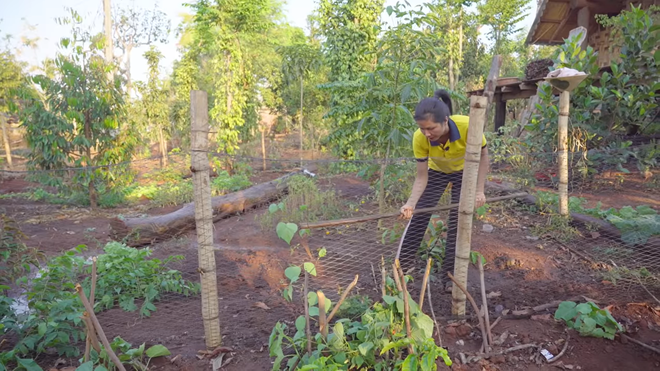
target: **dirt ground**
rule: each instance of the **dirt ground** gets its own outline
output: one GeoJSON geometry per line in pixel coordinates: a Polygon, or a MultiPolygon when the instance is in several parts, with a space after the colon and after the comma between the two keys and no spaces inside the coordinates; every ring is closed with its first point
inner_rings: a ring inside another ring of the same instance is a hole
{"type": "MultiPolygon", "coordinates": [[[[589,265],[552,240],[531,238],[529,228],[539,221],[532,218],[525,219],[522,215],[492,215],[485,220],[495,227],[491,233],[482,232],[482,221],[476,221],[471,245],[491,263],[486,266],[487,291],[501,293],[489,302],[491,321],[503,310],[515,310],[582,295],[597,301],[603,307],[610,305],[614,316],[625,325],[631,337],[652,346],[660,347],[660,308],[636,302],[649,300],[643,293],[627,292],[625,301],[612,298],[610,288],[589,265]]],[[[232,359],[222,370],[267,370],[273,368],[267,347],[269,333],[278,320],[290,325],[302,311],[302,304],[285,302],[281,294],[284,270],[295,258],[288,245],[277,237],[274,231],[263,231],[256,217],[267,211],[265,206],[215,223],[216,259],[221,330],[224,345],[233,349],[224,359],[232,359]]],[[[454,370],[549,370],[554,368],[592,370],[660,370],[660,355],[621,339],[613,341],[581,337],[573,331],[567,332],[564,325],[553,320],[551,310],[526,319],[504,319],[493,329],[493,337],[504,339],[502,349],[525,343],[541,344],[555,355],[563,348],[562,342],[569,334],[568,347],[560,362],[550,365],[533,363],[533,350],[522,350],[475,364],[460,365],[459,353],[477,352],[481,342],[474,336],[480,334],[476,318],[465,321],[450,320],[451,295],[441,291],[439,282],[432,286],[435,313],[441,317],[443,343],[455,363],[454,370]]],[[[210,370],[209,361],[196,358],[197,351],[205,349],[200,298],[171,295],[156,303],[157,309],[148,319],[116,308],[99,314],[99,319],[109,338],[120,336],[135,345],[161,343],[172,351],[172,356],[157,360],[155,368],[166,370],[210,370]]],[[[135,210],[103,210],[92,212],[86,209],[59,206],[19,199],[0,199],[0,210],[17,222],[27,237],[26,243],[52,256],[82,244],[99,247],[109,240],[109,219],[119,214],[135,214],[135,210]]],[[[186,259],[174,265],[188,279],[198,281],[195,233],[153,246],[154,257],[164,258],[178,253],[186,259]]],[[[580,195],[590,200],[598,200],[609,206],[645,204],[658,208],[658,193],[651,194],[640,191],[638,195],[628,192],[624,201],[617,192],[580,195]]],[[[328,181],[347,199],[358,200],[370,193],[368,184],[354,177],[342,176],[328,181]]],[[[22,192],[31,184],[19,178],[0,182],[0,193],[22,192]]],[[[476,269],[470,267],[468,291],[477,296],[479,278],[476,269]]],[[[45,370],[51,367],[56,357],[44,357],[38,360],[45,370]]],[[[162,214],[177,208],[143,209],[148,214],[162,214]]],[[[358,285],[358,292],[373,292],[374,286],[358,285]]],[[[362,266],[360,276],[371,277],[370,269],[362,266]]],[[[274,178],[279,174],[273,173],[263,178],[274,178]]],[[[415,294],[418,287],[412,287],[411,292],[415,294]]],[[[76,360],[67,360],[70,366],[76,360]]]]}

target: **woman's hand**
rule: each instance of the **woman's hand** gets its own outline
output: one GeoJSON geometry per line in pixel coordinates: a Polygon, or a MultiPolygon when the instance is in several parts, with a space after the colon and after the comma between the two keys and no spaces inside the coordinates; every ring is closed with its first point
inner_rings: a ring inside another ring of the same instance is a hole
{"type": "Polygon", "coordinates": [[[486,198],[484,192],[477,192],[475,196],[475,208],[478,208],[484,205],[485,204],[486,198]]]}
{"type": "Polygon", "coordinates": [[[400,209],[401,215],[401,217],[405,219],[410,219],[412,216],[412,212],[413,214],[414,207],[407,203],[400,209]]]}

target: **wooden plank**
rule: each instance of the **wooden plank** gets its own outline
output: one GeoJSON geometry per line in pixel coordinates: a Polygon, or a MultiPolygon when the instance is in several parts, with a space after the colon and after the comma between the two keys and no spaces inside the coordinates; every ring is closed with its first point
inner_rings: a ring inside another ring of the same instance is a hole
{"type": "Polygon", "coordinates": [[[504,93],[511,93],[520,91],[519,85],[512,85],[508,86],[505,86],[501,88],[501,92],[504,93]]]}
{"type": "Polygon", "coordinates": [[[483,96],[487,97],[489,104],[492,103],[496,89],[500,70],[502,65],[502,57],[499,55],[493,57],[491,68],[483,91],[484,91],[483,96]]]}
{"type": "Polygon", "coordinates": [[[519,85],[519,89],[522,90],[537,90],[538,87],[536,83],[523,83],[519,85]]]}
{"type": "Polygon", "coordinates": [[[536,91],[532,90],[521,90],[521,91],[510,93],[503,93],[502,96],[502,101],[506,101],[514,99],[526,99],[534,95],[535,95],[536,91]]]}

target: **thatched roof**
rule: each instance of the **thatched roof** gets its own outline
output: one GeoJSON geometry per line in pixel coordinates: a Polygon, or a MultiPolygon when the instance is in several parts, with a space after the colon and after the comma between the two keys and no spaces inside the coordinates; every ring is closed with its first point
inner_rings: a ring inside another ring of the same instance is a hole
{"type": "Polygon", "coordinates": [[[562,44],[569,35],[570,31],[578,27],[578,12],[583,8],[588,8],[587,22],[589,23],[588,32],[592,31],[590,27],[597,27],[594,18],[596,14],[606,14],[610,16],[617,15],[631,3],[631,1],[625,0],[540,0],[538,7],[537,14],[528,34],[526,44],[547,45],[551,45],[562,44]]]}

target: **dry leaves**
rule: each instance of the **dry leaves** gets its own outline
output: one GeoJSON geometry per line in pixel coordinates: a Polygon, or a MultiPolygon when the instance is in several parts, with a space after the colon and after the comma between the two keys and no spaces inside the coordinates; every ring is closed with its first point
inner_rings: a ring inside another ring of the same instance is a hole
{"type": "Polygon", "coordinates": [[[265,304],[266,303],[260,302],[256,302],[252,305],[255,307],[257,307],[265,310],[269,310],[272,309],[265,304]]]}

